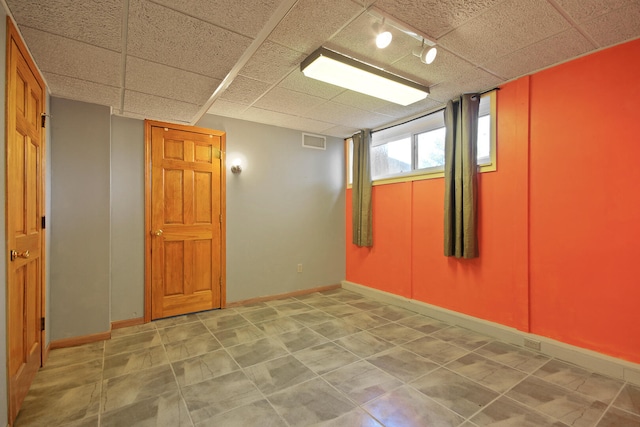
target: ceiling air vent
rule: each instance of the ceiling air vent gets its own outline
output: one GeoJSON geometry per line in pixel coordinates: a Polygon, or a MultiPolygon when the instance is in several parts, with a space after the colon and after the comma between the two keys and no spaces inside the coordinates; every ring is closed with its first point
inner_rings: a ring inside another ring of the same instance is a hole
{"type": "Polygon", "coordinates": [[[327,137],[323,136],[304,133],[302,135],[302,146],[306,148],[325,150],[326,148],[326,138],[327,137]]]}

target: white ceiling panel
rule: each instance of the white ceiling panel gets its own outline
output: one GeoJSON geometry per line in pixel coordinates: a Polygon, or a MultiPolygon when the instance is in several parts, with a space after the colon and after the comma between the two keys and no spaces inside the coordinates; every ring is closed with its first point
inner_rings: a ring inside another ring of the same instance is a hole
{"type": "Polygon", "coordinates": [[[172,0],[152,0],[155,2],[183,13],[189,15],[249,37],[254,38],[265,24],[281,2],[283,0],[254,0],[250,2],[240,2],[236,0],[219,0],[215,1],[185,0],[178,1],[172,0]]]}
{"type": "Polygon", "coordinates": [[[443,107],[443,103],[434,99],[430,95],[426,99],[409,105],[405,107],[395,104],[390,104],[375,111],[378,113],[394,117],[394,118],[399,119],[426,113],[443,107]]]}
{"type": "Polygon", "coordinates": [[[337,124],[349,127],[364,128],[371,128],[388,123],[394,119],[392,117],[355,108],[345,105],[329,101],[312,109],[303,116],[320,121],[337,124]]]}
{"type": "Polygon", "coordinates": [[[612,45],[640,37],[640,0],[247,0],[5,0],[54,96],[111,106],[114,112],[125,116],[194,124],[207,111],[213,114],[344,137],[361,128],[377,128],[441,108],[447,100],[467,92],[479,92],[493,88],[510,79],[536,71],[612,45]],[[322,45],[430,87],[431,93],[426,100],[402,107],[302,76],[300,62],[322,45]],[[425,65],[411,53],[421,45],[420,40],[395,28],[392,44],[383,50],[374,47],[374,24],[380,15],[436,42],[439,52],[434,64],[425,65]]]}
{"type": "Polygon", "coordinates": [[[258,49],[253,56],[241,70],[240,74],[247,77],[269,83],[276,83],[284,77],[304,59],[304,55],[296,51],[270,41],[266,40],[258,49]]]}
{"type": "Polygon", "coordinates": [[[48,72],[46,81],[53,96],[97,104],[111,106],[120,105],[121,89],[118,87],[110,86],[77,79],[48,72]]]}
{"type": "Polygon", "coordinates": [[[300,0],[272,33],[269,38],[273,41],[303,53],[310,54],[324,43],[336,32],[365,10],[354,2],[341,0],[327,0],[323,1],[311,0],[300,0]]]}
{"type": "Polygon", "coordinates": [[[296,117],[291,115],[275,111],[252,107],[246,110],[243,115],[243,119],[260,123],[270,124],[275,126],[284,127],[288,127],[292,120],[296,120],[296,117]]]}
{"type": "Polygon", "coordinates": [[[465,93],[482,92],[499,86],[504,80],[478,68],[474,72],[456,79],[439,84],[432,87],[429,97],[437,101],[445,103],[449,100],[459,96],[465,93]]]}
{"type": "Polygon", "coordinates": [[[241,76],[237,76],[226,90],[221,94],[220,99],[230,100],[236,103],[242,104],[247,106],[252,104],[259,98],[269,89],[271,85],[260,81],[241,76]]]}
{"type": "Polygon", "coordinates": [[[332,102],[336,102],[342,104],[354,107],[362,110],[373,111],[392,105],[398,105],[378,98],[348,90],[347,90],[332,99],[332,102]]]}
{"type": "Polygon", "coordinates": [[[593,44],[575,29],[571,29],[543,40],[539,42],[487,63],[485,67],[494,73],[506,79],[510,79],[527,74],[533,70],[537,70],[562,61],[568,57],[573,57],[581,55],[594,48],[593,44]]]}
{"type": "Polygon", "coordinates": [[[254,104],[258,108],[280,112],[295,115],[302,115],[314,107],[326,101],[322,98],[298,92],[276,87],[265,95],[254,104]]]}
{"type": "Polygon", "coordinates": [[[428,0],[418,1],[396,0],[378,0],[374,5],[390,15],[411,26],[420,30],[432,38],[437,39],[453,29],[460,26],[474,17],[486,11],[503,0],[428,0]]]}
{"type": "Polygon", "coordinates": [[[640,2],[635,3],[615,10],[611,12],[597,17],[587,22],[582,25],[586,32],[598,42],[600,46],[604,47],[619,43],[636,38],[640,33],[640,2]]]}
{"type": "Polygon", "coordinates": [[[637,0],[562,0],[554,0],[572,19],[579,23],[590,20],[601,15],[603,15],[627,5],[637,4],[637,0]]]}
{"type": "Polygon", "coordinates": [[[353,127],[343,126],[337,125],[339,126],[333,126],[322,131],[322,133],[331,136],[342,138],[346,138],[350,137],[354,134],[360,130],[353,127]]]}
{"type": "Polygon", "coordinates": [[[224,100],[218,98],[209,109],[207,113],[221,116],[237,118],[243,118],[243,113],[247,110],[247,106],[224,100]]]}
{"type": "Polygon", "coordinates": [[[124,98],[124,112],[132,112],[143,115],[147,118],[156,118],[157,120],[172,121],[189,122],[199,110],[201,106],[171,99],[126,90],[124,98]]]}
{"type": "Polygon", "coordinates": [[[295,69],[283,80],[279,83],[278,87],[292,90],[327,99],[331,99],[336,96],[345,91],[345,89],[310,78],[306,77],[299,69],[295,69]]]}
{"type": "Polygon", "coordinates": [[[440,47],[437,54],[436,59],[432,64],[425,64],[421,62],[419,58],[409,54],[388,68],[390,71],[420,83],[430,86],[474,71],[476,66],[455,55],[440,47]]]}
{"type": "Polygon", "coordinates": [[[568,29],[570,24],[558,11],[545,0],[507,0],[456,29],[440,39],[439,43],[449,50],[477,64],[483,64],[568,29]]]}
{"type": "Polygon", "coordinates": [[[117,87],[121,85],[121,54],[109,50],[30,28],[23,28],[22,33],[41,70],[78,79],[117,87]],[[59,54],[60,49],[64,51],[64,55],[59,54]]]}
{"type": "Polygon", "coordinates": [[[232,32],[145,0],[131,0],[128,33],[127,54],[177,68],[202,74],[217,79],[223,79],[251,42],[250,38],[232,32]]]}
{"type": "Polygon", "coordinates": [[[6,0],[17,22],[24,27],[36,28],[40,30],[116,51],[121,51],[122,43],[122,26],[123,2],[119,0],[83,1],[71,0],[50,0],[39,2],[20,0],[6,0]]]}
{"type": "Polygon", "coordinates": [[[222,81],[175,68],[129,56],[127,59],[125,87],[130,90],[191,103],[201,104],[207,101],[210,95],[222,81]]]}

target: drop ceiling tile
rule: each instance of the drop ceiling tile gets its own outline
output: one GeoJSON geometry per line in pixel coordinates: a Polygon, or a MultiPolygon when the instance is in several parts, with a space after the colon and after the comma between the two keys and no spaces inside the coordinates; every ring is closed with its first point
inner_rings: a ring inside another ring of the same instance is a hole
{"type": "Polygon", "coordinates": [[[327,127],[332,125],[328,123],[306,118],[296,117],[291,117],[289,120],[284,122],[285,126],[292,129],[299,130],[306,132],[318,134],[324,134],[324,130],[328,128],[327,127]]]}
{"type": "Polygon", "coordinates": [[[570,24],[560,13],[545,0],[530,0],[526,2],[519,0],[506,0],[487,12],[475,18],[439,39],[439,44],[471,62],[481,65],[561,32],[569,28],[570,24]]]}
{"type": "Polygon", "coordinates": [[[354,107],[362,110],[373,111],[391,105],[398,105],[388,101],[349,90],[347,90],[332,99],[332,102],[336,102],[342,104],[354,107]]]}
{"type": "Polygon", "coordinates": [[[206,113],[209,114],[235,118],[242,118],[242,114],[246,111],[247,107],[246,105],[237,104],[235,103],[220,99],[217,99],[206,113]]]}
{"type": "Polygon", "coordinates": [[[336,51],[355,58],[361,61],[384,68],[388,65],[411,53],[413,49],[420,49],[421,42],[393,27],[388,26],[385,28],[392,33],[393,37],[391,44],[387,47],[383,49],[378,49],[375,43],[376,33],[374,29],[374,23],[381,24],[380,20],[368,13],[364,13],[343,29],[327,43],[324,46],[336,51]]]}
{"type": "Polygon", "coordinates": [[[329,101],[312,109],[303,115],[305,117],[333,124],[351,127],[355,127],[359,129],[366,128],[373,128],[392,121],[393,117],[358,109],[349,106],[329,101]]]}
{"type": "Polygon", "coordinates": [[[395,0],[378,0],[374,5],[401,21],[430,36],[437,39],[450,31],[491,8],[503,0],[477,0],[473,1],[463,0],[431,0],[417,1],[395,0]]]}
{"type": "Polygon", "coordinates": [[[600,0],[556,0],[556,2],[569,16],[577,22],[582,22],[590,20],[598,16],[606,14],[621,7],[637,3],[637,0],[608,0],[604,1],[600,0]]]}
{"type": "Polygon", "coordinates": [[[609,46],[636,38],[640,36],[640,2],[636,1],[635,3],[615,10],[611,12],[597,17],[584,23],[581,27],[590,35],[603,47],[609,46]]]}
{"type": "Polygon", "coordinates": [[[248,106],[252,104],[266,92],[271,85],[263,82],[238,75],[231,84],[220,96],[221,99],[248,106]]]}
{"type": "Polygon", "coordinates": [[[251,39],[235,33],[145,0],[131,0],[129,18],[127,51],[129,55],[222,80],[251,43],[251,39]]]}
{"type": "Polygon", "coordinates": [[[73,78],[52,73],[45,73],[45,77],[47,84],[52,96],[81,101],[94,104],[109,106],[116,108],[120,108],[120,88],[87,81],[73,78]]]}
{"type": "Polygon", "coordinates": [[[524,75],[583,54],[593,49],[593,44],[575,29],[570,29],[505,56],[489,62],[484,67],[505,79],[510,79],[524,75]]]}
{"type": "Polygon", "coordinates": [[[22,28],[22,34],[39,68],[44,72],[48,72],[111,86],[119,86],[121,82],[121,54],[116,52],[30,28],[22,28]]]}
{"type": "Polygon", "coordinates": [[[506,81],[483,70],[478,68],[474,72],[464,76],[441,83],[432,87],[430,97],[435,101],[439,101],[445,103],[454,98],[459,96],[464,93],[469,93],[480,92],[494,88],[506,81]]]}
{"type": "Polygon", "coordinates": [[[290,122],[297,119],[296,115],[292,115],[274,111],[261,109],[262,108],[251,107],[244,112],[242,119],[281,127],[287,127],[290,122]]]}
{"type": "Polygon", "coordinates": [[[278,84],[279,87],[327,99],[331,99],[336,96],[345,91],[345,89],[307,77],[306,77],[298,68],[290,73],[287,77],[278,84]]]}
{"type": "Polygon", "coordinates": [[[425,113],[444,107],[442,102],[432,99],[430,94],[426,99],[406,106],[403,106],[392,103],[375,111],[378,113],[383,114],[399,119],[406,118],[425,113]]]}
{"type": "Polygon", "coordinates": [[[125,90],[124,105],[124,111],[142,115],[149,119],[168,121],[173,121],[177,120],[187,122],[189,122],[198,112],[201,106],[188,103],[137,92],[129,90],[125,90]]]}
{"type": "Polygon", "coordinates": [[[127,56],[125,87],[131,90],[186,102],[193,104],[204,104],[222,81],[164,65],[151,62],[130,56],[127,56]]]}
{"type": "Polygon", "coordinates": [[[406,56],[400,60],[388,67],[389,71],[428,86],[442,82],[474,71],[476,67],[458,56],[439,46],[435,61],[431,64],[425,64],[421,62],[419,58],[411,54],[406,56]]]}
{"type": "Polygon", "coordinates": [[[21,28],[25,27],[36,28],[43,31],[62,36],[116,51],[121,51],[122,45],[121,37],[122,27],[123,2],[119,0],[84,1],[70,0],[27,1],[23,0],[8,0],[7,3],[15,20],[19,23],[21,28]]]}
{"type": "Polygon", "coordinates": [[[266,40],[258,49],[252,57],[240,71],[241,75],[272,84],[277,82],[291,72],[293,68],[297,67],[304,58],[303,54],[273,42],[266,40]]]}
{"type": "Polygon", "coordinates": [[[295,115],[301,115],[318,105],[326,101],[322,98],[316,97],[302,93],[276,87],[267,93],[253,105],[266,110],[277,111],[283,113],[295,115]]]}
{"type": "Polygon", "coordinates": [[[245,1],[229,0],[215,1],[185,0],[177,2],[174,0],[153,0],[157,3],[181,12],[195,17],[238,33],[254,38],[266,23],[282,1],[283,0],[263,0],[245,1]]]}
{"type": "Polygon", "coordinates": [[[321,132],[323,134],[340,138],[348,138],[360,130],[354,127],[342,126],[333,126],[326,129],[321,132]]]}
{"type": "Polygon", "coordinates": [[[360,14],[364,9],[353,2],[341,0],[320,1],[314,0],[300,0],[289,13],[278,25],[271,34],[269,39],[297,51],[309,54],[320,46],[353,18],[360,14]]]}

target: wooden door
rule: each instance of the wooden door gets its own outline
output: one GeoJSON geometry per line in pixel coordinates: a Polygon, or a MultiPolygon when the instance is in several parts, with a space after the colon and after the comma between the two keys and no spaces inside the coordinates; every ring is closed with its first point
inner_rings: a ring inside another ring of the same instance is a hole
{"type": "Polygon", "coordinates": [[[150,187],[147,210],[147,237],[150,259],[147,275],[150,280],[150,293],[146,299],[150,304],[150,318],[155,319],[223,307],[224,281],[224,237],[223,216],[224,194],[224,173],[222,156],[225,134],[219,131],[147,121],[147,152],[150,157],[151,166],[147,181],[150,187]]]}
{"type": "Polygon", "coordinates": [[[12,23],[8,19],[7,56],[6,163],[6,188],[7,274],[7,319],[9,410],[9,424],[14,421],[34,377],[41,364],[44,338],[43,300],[44,244],[44,233],[42,229],[42,218],[44,214],[43,182],[44,134],[42,119],[44,111],[45,85],[12,23]]]}

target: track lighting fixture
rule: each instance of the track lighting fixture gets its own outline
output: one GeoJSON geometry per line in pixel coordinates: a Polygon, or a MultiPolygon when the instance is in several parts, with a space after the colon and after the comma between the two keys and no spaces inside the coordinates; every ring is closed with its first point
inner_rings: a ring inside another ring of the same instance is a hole
{"type": "Polygon", "coordinates": [[[381,49],[387,48],[391,42],[393,37],[392,33],[385,28],[384,23],[384,17],[382,23],[383,24],[374,23],[374,30],[376,34],[376,46],[381,49]]]}

